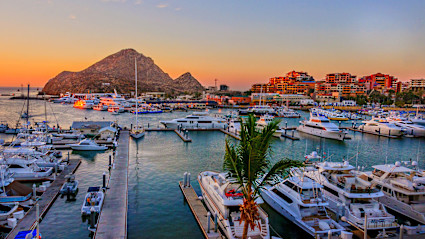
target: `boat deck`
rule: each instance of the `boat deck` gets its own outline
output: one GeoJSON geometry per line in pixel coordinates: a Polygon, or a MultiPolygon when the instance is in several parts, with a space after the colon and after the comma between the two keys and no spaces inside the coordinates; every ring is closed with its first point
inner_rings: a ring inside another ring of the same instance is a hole
{"type": "MultiPolygon", "coordinates": [[[[56,178],[43,194],[41,196],[42,200],[39,201],[40,217],[43,218],[46,214],[51,206],[57,198],[60,190],[62,186],[66,180],[65,176],[75,172],[81,163],[81,159],[70,159],[70,163],[56,178]]],[[[20,220],[15,228],[10,232],[6,238],[9,239],[15,238],[19,231],[32,230],[36,225],[36,210],[33,206],[25,215],[23,219],[20,220]]]]}
{"type": "Polygon", "coordinates": [[[221,234],[219,229],[217,232],[214,232],[214,222],[212,217],[211,216],[210,223],[210,233],[208,233],[208,226],[207,215],[208,211],[207,210],[192,187],[191,186],[185,187],[184,187],[182,182],[179,182],[179,186],[197,222],[205,238],[209,239],[213,239],[224,238],[221,234]]]}
{"type": "Polygon", "coordinates": [[[128,182],[129,142],[130,137],[128,130],[121,130],[114,162],[114,169],[112,169],[108,184],[108,189],[106,192],[96,231],[94,238],[100,239],[109,238],[113,239],[123,238],[127,238],[127,228],[128,182]]]}

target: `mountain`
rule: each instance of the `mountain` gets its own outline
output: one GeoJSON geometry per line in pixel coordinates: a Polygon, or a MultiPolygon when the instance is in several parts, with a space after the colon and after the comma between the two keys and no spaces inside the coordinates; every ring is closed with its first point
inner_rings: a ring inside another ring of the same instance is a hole
{"type": "Polygon", "coordinates": [[[107,57],[102,60],[79,72],[74,72],[64,71],[48,81],[42,90],[47,94],[56,95],[67,92],[77,93],[96,92],[113,92],[114,88],[119,93],[128,93],[135,90],[134,77],[134,59],[137,59],[138,89],[141,92],[156,91],[163,91],[167,93],[200,92],[204,89],[200,83],[189,73],[186,73],[174,80],[158,66],[154,62],[151,58],[147,57],[133,49],[125,49],[107,57]]]}

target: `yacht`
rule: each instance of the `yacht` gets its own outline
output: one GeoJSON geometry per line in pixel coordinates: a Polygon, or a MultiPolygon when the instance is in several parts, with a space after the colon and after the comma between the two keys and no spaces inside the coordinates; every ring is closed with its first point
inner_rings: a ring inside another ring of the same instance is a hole
{"type": "Polygon", "coordinates": [[[164,125],[167,128],[177,129],[178,126],[185,128],[189,128],[212,129],[224,129],[228,126],[225,120],[221,118],[213,117],[209,116],[207,112],[193,112],[193,114],[189,115],[184,118],[175,119],[168,121],[160,121],[160,123],[164,125]]]}
{"type": "Polygon", "coordinates": [[[384,135],[393,136],[401,136],[403,133],[402,128],[398,126],[383,119],[377,118],[372,118],[371,120],[367,121],[363,121],[364,125],[360,125],[358,129],[362,131],[367,132],[374,134],[384,135]]]}
{"type": "Polygon", "coordinates": [[[31,180],[41,178],[49,177],[53,172],[53,168],[49,167],[39,167],[36,163],[37,159],[32,159],[26,160],[28,159],[10,158],[6,158],[0,163],[4,164],[9,165],[8,171],[12,174],[13,174],[13,178],[17,180],[31,180]]]}
{"type": "Polygon", "coordinates": [[[74,97],[68,92],[64,95],[64,96],[58,99],[53,99],[52,102],[55,103],[70,104],[72,104],[79,100],[78,99],[74,97]]]}
{"type": "Polygon", "coordinates": [[[374,188],[372,183],[363,179],[353,172],[355,168],[348,163],[348,161],[342,162],[325,162],[315,163],[315,169],[308,169],[304,174],[308,177],[319,183],[323,186],[322,191],[329,203],[328,209],[346,218],[347,222],[359,228],[364,229],[365,215],[367,218],[367,228],[368,232],[375,233],[381,230],[389,230],[397,228],[399,226],[396,222],[394,216],[387,212],[386,208],[376,200],[384,196],[383,192],[379,188],[374,188]]]}
{"type": "Polygon", "coordinates": [[[315,113],[311,112],[310,114],[310,118],[307,122],[307,120],[301,121],[299,126],[297,128],[298,131],[312,135],[330,139],[343,140],[349,138],[346,131],[339,129],[339,127],[333,123],[330,122],[329,119],[323,116],[317,116],[315,113]]]}
{"type": "Polygon", "coordinates": [[[83,109],[92,109],[94,105],[94,100],[88,100],[90,99],[83,100],[85,99],[81,99],[77,101],[76,101],[73,106],[74,108],[83,109]]]}
{"type": "Polygon", "coordinates": [[[93,105],[93,110],[102,111],[107,111],[108,109],[108,105],[100,103],[98,104],[94,106],[93,105]]]}
{"type": "Polygon", "coordinates": [[[82,206],[81,211],[81,212],[83,216],[90,215],[91,213],[91,209],[93,208],[95,212],[100,213],[103,203],[104,198],[104,194],[100,187],[89,187],[82,206]]]}
{"type": "Polygon", "coordinates": [[[417,116],[411,117],[410,116],[409,120],[416,124],[418,124],[424,126],[425,126],[425,116],[417,114],[415,115],[417,116]]]}
{"type": "Polygon", "coordinates": [[[241,130],[241,123],[242,123],[241,119],[234,118],[230,120],[229,123],[228,129],[231,133],[239,135],[241,130]]]}
{"type": "Polygon", "coordinates": [[[299,113],[293,110],[286,107],[281,107],[283,108],[278,108],[276,111],[276,117],[289,118],[299,118],[302,116],[299,113]]]}
{"type": "MultiPolygon", "coordinates": [[[[402,166],[399,161],[394,164],[379,165],[371,166],[375,169],[372,171],[363,173],[364,179],[369,181],[384,192],[384,196],[379,198],[378,201],[389,208],[422,224],[425,224],[425,175],[421,172],[402,166]]],[[[411,164],[418,165],[415,161],[411,164]]]]}
{"type": "MultiPolygon", "coordinates": [[[[203,171],[198,176],[198,181],[201,188],[203,199],[209,210],[214,213],[218,212],[218,222],[224,230],[226,237],[230,239],[242,238],[244,225],[240,221],[241,212],[240,211],[240,207],[243,203],[243,195],[239,190],[239,185],[231,182],[226,177],[226,173],[221,173],[209,171],[203,171]]],[[[258,206],[258,210],[260,218],[256,223],[257,225],[253,231],[249,226],[248,231],[248,238],[270,238],[268,215],[258,206]]],[[[263,202],[260,197],[256,199],[256,204],[262,204],[263,202]]]]}
{"type": "MultiPolygon", "coordinates": [[[[143,126],[144,125],[139,125],[138,117],[138,113],[135,116],[135,127],[131,129],[130,134],[130,136],[134,138],[134,139],[138,139],[144,136],[145,134],[145,130],[143,126]]],[[[138,94],[137,93],[137,62],[135,57],[135,86],[136,104],[136,112],[138,112],[138,108],[139,103],[137,101],[138,94]]]]}
{"type": "Polygon", "coordinates": [[[251,113],[257,115],[263,115],[265,114],[274,115],[276,114],[275,110],[271,107],[267,105],[256,105],[256,106],[249,108],[247,112],[249,114],[251,113]]]}
{"type": "Polygon", "coordinates": [[[328,204],[321,191],[322,186],[314,181],[306,177],[291,176],[285,180],[273,186],[267,185],[260,190],[261,195],[265,202],[286,218],[294,223],[303,230],[315,238],[328,238],[329,230],[335,238],[345,229],[342,226],[330,218],[325,208],[328,204]]]}
{"type": "MultiPolygon", "coordinates": [[[[267,115],[262,115],[258,121],[257,120],[256,125],[257,129],[262,130],[270,123],[273,121],[274,117],[266,114],[267,115]]],[[[285,135],[285,130],[284,130],[279,127],[273,134],[273,136],[277,137],[281,137],[284,133],[285,135]]]]}
{"type": "Polygon", "coordinates": [[[114,90],[114,94],[105,96],[100,98],[99,104],[110,106],[114,106],[118,105],[123,106],[126,102],[125,98],[124,98],[115,91],[117,90],[114,90]]]}
{"type": "Polygon", "coordinates": [[[89,139],[85,139],[76,144],[68,144],[73,150],[86,151],[102,151],[108,149],[108,147],[99,145],[93,140],[89,139]]]}
{"type": "Polygon", "coordinates": [[[404,133],[415,136],[420,137],[425,137],[425,126],[413,123],[412,121],[397,121],[393,122],[395,126],[401,127],[404,132],[404,133]]]}
{"type": "Polygon", "coordinates": [[[125,110],[123,106],[121,105],[109,105],[107,111],[113,113],[115,112],[119,114],[119,113],[123,113],[125,110]]]}

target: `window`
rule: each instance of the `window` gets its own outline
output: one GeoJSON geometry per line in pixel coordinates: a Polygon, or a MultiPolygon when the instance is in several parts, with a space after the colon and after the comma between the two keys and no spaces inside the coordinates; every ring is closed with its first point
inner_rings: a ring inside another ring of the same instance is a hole
{"type": "Polygon", "coordinates": [[[271,190],[285,201],[290,204],[293,202],[290,198],[285,195],[278,190],[276,189],[271,190]]]}
{"type": "Polygon", "coordinates": [[[338,191],[337,193],[335,190],[334,190],[326,186],[323,186],[323,189],[328,192],[332,194],[337,197],[339,197],[338,191]]]}

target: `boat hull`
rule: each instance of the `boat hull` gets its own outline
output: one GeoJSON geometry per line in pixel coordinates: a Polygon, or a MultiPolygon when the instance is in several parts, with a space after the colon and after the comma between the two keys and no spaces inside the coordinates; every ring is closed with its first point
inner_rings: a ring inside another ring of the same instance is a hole
{"type": "Polygon", "coordinates": [[[342,141],[348,138],[346,136],[347,133],[343,131],[339,132],[331,131],[327,131],[314,128],[308,127],[302,124],[297,127],[298,132],[299,131],[308,134],[324,138],[333,139],[342,141]]]}

